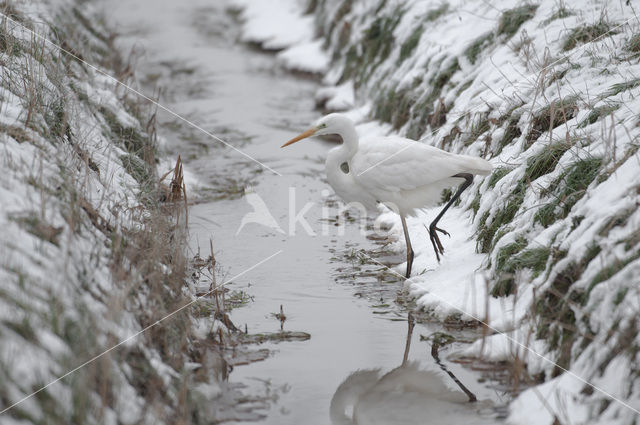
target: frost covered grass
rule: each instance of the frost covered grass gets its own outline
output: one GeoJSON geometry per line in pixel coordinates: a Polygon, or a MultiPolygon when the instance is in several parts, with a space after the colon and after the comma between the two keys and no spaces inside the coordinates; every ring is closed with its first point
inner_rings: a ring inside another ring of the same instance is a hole
{"type": "MultiPolygon", "coordinates": [[[[528,3],[508,0],[493,4],[482,1],[448,1],[433,15],[434,3],[426,0],[390,2],[382,1],[316,0],[310,8],[332,63],[324,78],[326,93],[353,98],[350,114],[364,122],[373,119],[389,124],[374,126],[379,132],[392,131],[451,151],[478,155],[489,159],[495,167],[493,175],[476,181],[460,205],[467,226],[454,227],[474,240],[452,239],[442,264],[434,264],[429,243],[416,247],[415,276],[408,285],[420,305],[442,321],[456,311],[450,307],[471,308],[495,328],[512,332],[508,335],[558,363],[553,366],[497,333],[471,346],[468,352],[522,366],[514,375],[525,374],[533,388],[522,393],[513,404],[510,423],[634,423],[636,413],[610,396],[636,407],[640,399],[637,382],[638,346],[638,278],[640,270],[637,202],[640,164],[637,153],[640,143],[639,22],[631,3],[590,0],[578,6],[562,2],[528,3]],[[469,302],[470,297],[484,299],[490,311],[469,302]],[[574,374],[607,392],[609,396],[575,378],[574,374]]],[[[409,225],[417,232],[435,211],[430,211],[409,225]]]]}
{"type": "MultiPolygon", "coordinates": [[[[132,66],[121,58],[107,29],[101,26],[91,3],[66,2],[62,5],[2,3],[0,11],[11,19],[0,17],[0,136],[2,172],[0,179],[0,280],[0,410],[4,410],[97,355],[185,305],[195,290],[187,284],[187,260],[184,254],[185,227],[184,192],[164,189],[158,174],[154,111],[77,58],[102,67],[123,81],[132,81],[132,66]],[[36,31],[75,55],[77,59],[62,53],[27,29],[36,31]]],[[[215,376],[220,371],[205,359],[216,356],[214,347],[202,332],[197,332],[187,309],[83,367],[1,414],[1,423],[198,423],[212,417],[208,401],[222,391],[215,376]]]]}

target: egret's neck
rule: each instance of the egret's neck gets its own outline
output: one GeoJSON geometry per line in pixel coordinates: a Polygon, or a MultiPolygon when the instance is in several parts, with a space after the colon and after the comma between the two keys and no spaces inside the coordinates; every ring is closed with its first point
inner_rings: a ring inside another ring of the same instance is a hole
{"type": "Polygon", "coordinates": [[[359,142],[357,133],[354,125],[350,120],[346,119],[342,123],[341,121],[337,127],[336,125],[335,133],[341,137],[343,142],[341,146],[332,150],[331,154],[332,158],[331,159],[337,163],[345,162],[349,160],[354,156],[358,149],[359,142]]]}

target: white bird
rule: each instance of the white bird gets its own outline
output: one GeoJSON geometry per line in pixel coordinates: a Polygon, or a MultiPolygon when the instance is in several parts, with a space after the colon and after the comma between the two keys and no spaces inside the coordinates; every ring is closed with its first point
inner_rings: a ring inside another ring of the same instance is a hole
{"type": "Polygon", "coordinates": [[[433,371],[421,370],[416,362],[410,362],[383,375],[379,369],[360,370],[347,377],[337,389],[332,398],[330,406],[330,417],[333,425],[414,425],[437,424],[482,424],[495,423],[493,419],[484,418],[479,415],[478,408],[486,407],[487,402],[470,403],[468,398],[463,392],[449,389],[444,382],[442,376],[433,371]]]}
{"type": "Polygon", "coordinates": [[[406,223],[406,215],[412,215],[420,208],[436,205],[440,201],[443,190],[462,183],[455,194],[429,226],[429,233],[438,261],[444,249],[437,233],[449,234],[436,226],[439,220],[465,189],[471,185],[474,175],[489,175],[492,168],[489,162],[479,157],[455,154],[410,139],[394,136],[359,139],[354,123],[346,116],[339,114],[330,114],[319,120],[316,125],[284,144],[285,147],[308,137],[330,134],[338,134],[344,143],[328,152],[325,166],[328,182],[339,196],[348,203],[360,203],[366,208],[375,211],[378,203],[382,203],[400,215],[407,247],[407,259],[406,278],[410,277],[414,254],[411,244],[406,223]]]}

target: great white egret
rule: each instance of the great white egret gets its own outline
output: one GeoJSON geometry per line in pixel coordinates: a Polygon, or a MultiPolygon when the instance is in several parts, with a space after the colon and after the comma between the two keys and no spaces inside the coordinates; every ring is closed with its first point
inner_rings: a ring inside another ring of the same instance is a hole
{"type": "Polygon", "coordinates": [[[440,201],[443,190],[462,183],[457,191],[429,226],[429,233],[438,261],[444,249],[437,233],[449,234],[436,226],[438,221],[471,183],[475,174],[488,175],[492,168],[489,162],[481,158],[450,153],[426,144],[397,136],[373,137],[359,140],[354,123],[346,116],[334,113],[321,118],[316,125],[287,142],[282,148],[312,136],[336,134],[342,138],[343,144],[330,150],[326,158],[325,169],[329,184],[342,199],[349,203],[358,202],[368,209],[375,210],[378,203],[383,203],[400,215],[407,247],[407,259],[406,278],[410,277],[414,255],[405,219],[407,215],[413,215],[417,209],[435,205],[440,201]]]}
{"type": "Polygon", "coordinates": [[[490,406],[485,400],[478,405],[469,403],[467,396],[462,392],[448,388],[442,375],[430,370],[421,370],[417,362],[409,362],[385,374],[379,369],[369,369],[356,371],[346,378],[338,387],[332,398],[330,406],[330,417],[333,425],[387,425],[464,424],[494,424],[496,420],[480,416],[478,409],[490,406]]]}

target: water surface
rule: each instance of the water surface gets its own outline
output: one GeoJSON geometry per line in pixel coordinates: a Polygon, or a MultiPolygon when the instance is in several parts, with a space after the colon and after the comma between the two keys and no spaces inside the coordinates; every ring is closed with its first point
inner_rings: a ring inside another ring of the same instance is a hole
{"type": "MultiPolygon", "coordinates": [[[[377,369],[387,372],[402,364],[407,334],[406,312],[395,302],[403,282],[376,265],[361,261],[358,250],[364,250],[387,261],[401,262],[402,255],[385,252],[385,241],[366,239],[355,222],[336,225],[336,200],[324,178],[323,161],[331,142],[312,139],[282,150],[279,146],[306,128],[321,115],[313,108],[318,81],[294,76],[281,69],[273,55],[259,52],[237,42],[238,26],[224,6],[205,0],[173,1],[144,0],[132,3],[120,0],[110,3],[109,13],[121,26],[126,44],[135,41],[146,53],[138,63],[139,76],[150,87],[155,81],[166,87],[161,99],[169,107],[276,171],[279,175],[169,115],[161,115],[162,133],[167,151],[181,154],[188,168],[203,184],[201,201],[190,209],[191,250],[207,255],[210,238],[223,271],[219,279],[228,279],[278,252],[275,257],[232,282],[228,288],[247,292],[253,299],[248,306],[231,311],[232,322],[251,333],[279,332],[281,324],[274,316],[282,305],[286,318],[284,330],[309,332],[309,341],[266,343],[261,346],[272,351],[266,360],[235,367],[229,378],[251,396],[263,395],[268,401],[258,413],[263,424],[328,424],[331,399],[339,385],[355,371],[377,369]],[[248,198],[262,201],[281,230],[256,223],[246,223],[239,232],[243,216],[255,210],[248,198]],[[304,217],[315,234],[311,234],[299,222],[292,228],[289,220],[309,204],[304,217]],[[243,196],[248,186],[253,195],[243,196]]],[[[439,370],[430,354],[431,344],[419,338],[444,329],[438,324],[421,324],[416,327],[409,358],[419,370],[439,370]]],[[[450,362],[446,363],[478,398],[500,402],[501,394],[477,382],[479,375],[450,362]]],[[[466,404],[460,409],[460,423],[495,423],[491,407],[466,404]]],[[[452,380],[442,374],[446,386],[456,388],[452,380]]],[[[395,407],[380,400],[378,406],[395,407]]],[[[416,423],[427,423],[425,418],[416,418],[416,423]]]]}

